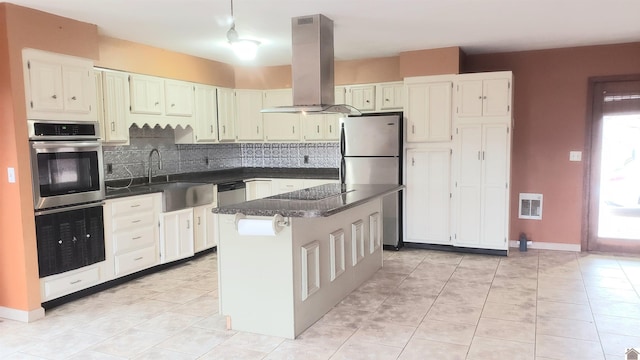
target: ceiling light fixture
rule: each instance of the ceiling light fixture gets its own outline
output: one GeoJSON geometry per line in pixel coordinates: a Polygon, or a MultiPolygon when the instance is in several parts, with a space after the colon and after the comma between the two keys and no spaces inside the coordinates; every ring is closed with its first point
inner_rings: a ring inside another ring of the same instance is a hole
{"type": "Polygon", "coordinates": [[[241,39],[238,34],[235,28],[235,20],[233,12],[233,0],[231,0],[231,26],[227,33],[227,38],[233,50],[236,55],[240,60],[247,61],[255,59],[260,42],[256,40],[246,39],[241,39]]]}

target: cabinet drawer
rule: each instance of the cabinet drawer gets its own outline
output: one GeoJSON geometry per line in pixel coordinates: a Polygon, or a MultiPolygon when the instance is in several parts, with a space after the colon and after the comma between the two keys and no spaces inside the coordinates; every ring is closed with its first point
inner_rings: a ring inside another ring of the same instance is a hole
{"type": "Polygon", "coordinates": [[[153,197],[147,196],[141,196],[121,201],[113,202],[112,207],[112,215],[115,219],[115,217],[125,216],[129,214],[144,212],[152,212],[154,205],[153,197]]]}
{"type": "Polygon", "coordinates": [[[44,280],[44,300],[56,298],[65,295],[87,288],[96,284],[99,282],[99,268],[96,266],[85,270],[74,273],[74,274],[62,277],[52,280],[44,280]]]}
{"type": "Polygon", "coordinates": [[[150,246],[155,244],[157,241],[154,236],[154,226],[127,231],[117,232],[113,234],[113,246],[114,254],[120,254],[131,250],[150,246]]]}
{"type": "Polygon", "coordinates": [[[153,211],[149,209],[150,210],[141,210],[141,212],[137,214],[133,214],[129,216],[124,217],[112,218],[113,232],[115,232],[129,228],[137,228],[144,227],[153,226],[154,222],[154,216],[153,211]]]}
{"type": "Polygon", "coordinates": [[[148,268],[157,264],[157,253],[155,245],[138,250],[135,250],[121,255],[115,256],[115,276],[121,276],[138,271],[148,268]]]}

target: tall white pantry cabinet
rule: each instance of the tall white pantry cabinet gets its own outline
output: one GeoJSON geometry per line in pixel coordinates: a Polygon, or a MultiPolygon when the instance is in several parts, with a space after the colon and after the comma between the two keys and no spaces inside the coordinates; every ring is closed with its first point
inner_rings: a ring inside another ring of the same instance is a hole
{"type": "Polygon", "coordinates": [[[405,115],[406,121],[405,152],[405,222],[404,241],[410,243],[446,245],[461,247],[504,251],[508,250],[510,171],[512,124],[512,73],[507,71],[468,74],[428,76],[405,78],[405,115]]]}

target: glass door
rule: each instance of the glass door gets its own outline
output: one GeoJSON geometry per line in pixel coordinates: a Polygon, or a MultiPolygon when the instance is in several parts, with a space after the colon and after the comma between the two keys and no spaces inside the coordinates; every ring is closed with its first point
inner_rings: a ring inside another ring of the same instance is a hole
{"type": "Polygon", "coordinates": [[[591,131],[591,147],[588,243],[587,250],[640,253],[640,81],[629,80],[627,81],[611,81],[595,83],[593,89],[593,115],[591,131]]]}

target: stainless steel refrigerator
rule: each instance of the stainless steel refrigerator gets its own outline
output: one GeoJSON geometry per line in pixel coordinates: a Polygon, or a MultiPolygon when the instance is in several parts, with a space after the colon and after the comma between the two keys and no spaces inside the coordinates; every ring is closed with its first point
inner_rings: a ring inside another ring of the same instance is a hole
{"type": "MultiPolygon", "coordinates": [[[[340,123],[341,134],[340,143],[341,157],[340,178],[342,183],[349,184],[401,184],[402,174],[402,132],[403,117],[401,111],[392,113],[379,113],[341,118],[340,123]]],[[[399,249],[402,245],[402,239],[401,192],[386,196],[383,200],[383,244],[386,249],[399,249]]]]}

